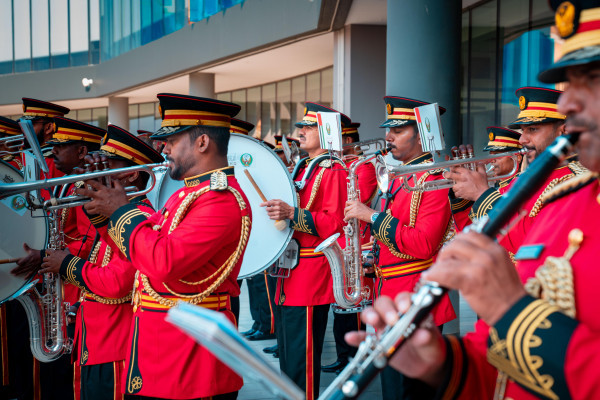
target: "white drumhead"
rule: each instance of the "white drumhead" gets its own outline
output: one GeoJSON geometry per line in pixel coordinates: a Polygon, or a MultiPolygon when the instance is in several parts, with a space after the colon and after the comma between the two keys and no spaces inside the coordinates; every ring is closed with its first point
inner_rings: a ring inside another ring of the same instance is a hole
{"type": "MultiPolygon", "coordinates": [[[[258,205],[263,202],[243,171],[248,169],[256,183],[267,199],[280,199],[296,208],[297,202],[295,188],[290,174],[278,155],[267,146],[256,139],[243,135],[231,134],[228,151],[228,164],[235,167],[235,175],[250,204],[252,212],[252,228],[239,275],[239,279],[247,278],[263,271],[276,261],[285,249],[293,234],[293,230],[288,227],[281,232],[275,228],[273,220],[269,219],[265,209],[258,205]]],[[[166,170],[157,172],[157,181],[155,187],[147,196],[156,210],[160,210],[172,194],[183,186],[183,181],[172,180],[166,170]]]]}
{"type": "MultiPolygon", "coordinates": [[[[33,212],[37,218],[33,218],[31,212],[25,207],[26,203],[25,197],[20,194],[5,198],[0,200],[0,220],[2,224],[0,230],[0,259],[19,258],[25,256],[26,252],[23,248],[23,243],[27,243],[33,249],[45,249],[48,230],[46,220],[42,211],[33,212]]],[[[6,301],[22,287],[28,281],[11,275],[9,271],[16,267],[16,263],[0,264],[0,303],[6,301]]],[[[24,182],[21,173],[8,164],[0,162],[0,181],[3,183],[24,182]]]]}

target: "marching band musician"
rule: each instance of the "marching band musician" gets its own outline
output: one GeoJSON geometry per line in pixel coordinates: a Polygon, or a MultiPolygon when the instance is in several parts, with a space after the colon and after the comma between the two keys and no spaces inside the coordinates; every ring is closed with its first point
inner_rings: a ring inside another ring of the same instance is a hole
{"type": "MultiPolygon", "coordinates": [[[[133,296],[134,309],[123,379],[124,393],[138,397],[185,399],[209,397],[216,399],[235,399],[242,384],[242,379],[191,338],[165,320],[166,312],[179,300],[220,311],[234,323],[229,297],[240,295],[236,280],[249,235],[252,211],[227,161],[230,119],[239,112],[240,106],[232,103],[185,95],[161,93],[157,96],[160,102],[162,122],[161,127],[151,138],[165,142],[164,152],[170,165],[170,176],[186,184],[171,196],[163,209],[148,217],[136,205],[129,202],[121,185],[117,181],[112,188],[93,181],[88,182],[94,190],[82,189],[77,193],[93,198],[85,209],[91,214],[99,214],[109,218],[108,232],[115,245],[139,272],[136,278],[133,296]]],[[[75,273],[70,266],[65,273],[75,273]]]]}
{"type": "MultiPolygon", "coordinates": [[[[98,150],[100,141],[106,132],[102,129],[89,124],[57,116],[53,120],[52,126],[53,136],[47,143],[53,146],[52,151],[53,160],[57,170],[64,174],[72,174],[76,168],[85,166],[85,157],[89,152],[98,150]]],[[[45,394],[51,394],[65,398],[73,396],[73,374],[74,370],[71,365],[70,356],[64,355],[52,363],[40,363],[34,359],[34,382],[35,386],[34,391],[40,392],[43,399],[45,394]],[[39,375],[40,385],[35,377],[39,375]]],[[[64,242],[70,253],[79,257],[88,258],[96,231],[80,207],[62,209],[57,211],[57,216],[60,220],[62,230],[64,234],[64,242]]],[[[32,249],[24,243],[28,255],[16,261],[18,266],[11,272],[17,275],[28,275],[38,271],[45,255],[45,250],[32,249]]],[[[63,301],[69,303],[73,309],[79,298],[79,288],[66,282],[63,286],[63,301]]],[[[71,185],[65,188],[55,187],[55,196],[59,197],[61,191],[67,196],[74,194],[77,185],[71,185]]],[[[46,127],[45,123],[37,125],[46,127]]],[[[69,336],[73,336],[73,332],[69,332],[69,336]]],[[[29,107],[26,112],[32,112],[29,107]]],[[[42,132],[48,132],[45,127],[42,132]]],[[[75,375],[79,370],[75,369],[75,375]]]]}
{"type": "MultiPolygon", "coordinates": [[[[404,182],[400,180],[393,180],[384,201],[383,212],[378,212],[357,201],[347,203],[345,210],[345,219],[356,218],[372,224],[372,234],[375,238],[374,250],[376,276],[375,289],[376,297],[385,296],[394,296],[401,292],[413,289],[420,278],[421,273],[430,267],[440,248],[452,232],[452,221],[447,189],[425,192],[418,191],[408,192],[402,189],[404,182]]],[[[392,157],[408,165],[431,163],[433,159],[431,153],[423,152],[413,109],[429,103],[401,97],[385,96],[388,119],[380,127],[389,128],[386,138],[392,157]]],[[[382,391],[385,399],[404,398],[409,395],[410,387],[403,377],[391,368],[385,368],[381,375],[382,391]]],[[[440,327],[456,317],[448,296],[446,296],[433,312],[435,324],[440,327]]],[[[418,181],[422,182],[442,179],[441,173],[427,173],[417,174],[418,181]]],[[[440,106],[440,113],[446,111],[440,106]]]]}
{"type": "MultiPolygon", "coordinates": [[[[350,358],[356,354],[356,348],[347,344],[344,339],[345,333],[355,330],[365,330],[365,325],[361,323],[359,312],[354,312],[340,313],[334,312],[333,333],[335,341],[337,358],[334,363],[320,367],[323,372],[328,372],[339,373],[348,363],[350,358]]],[[[377,180],[373,163],[368,162],[359,166],[357,172],[358,189],[360,192],[360,199],[362,203],[370,206],[377,192],[377,180]]],[[[361,123],[353,122],[350,125],[342,129],[342,142],[344,146],[344,160],[348,169],[353,162],[358,160],[361,154],[357,153],[352,144],[360,141],[358,129],[361,123]]],[[[361,238],[360,241],[361,245],[366,245],[370,240],[371,234],[367,223],[361,221],[359,234],[361,238]]],[[[363,279],[366,286],[368,286],[372,295],[373,292],[373,278],[364,277],[363,279]]],[[[346,244],[346,240],[344,236],[340,236],[338,242],[343,249],[346,244]]]]}
{"type": "MultiPolygon", "coordinates": [[[[597,223],[600,217],[600,130],[600,33],[597,22],[600,14],[600,1],[581,3],[550,1],[556,13],[557,31],[564,39],[563,56],[538,76],[542,82],[551,83],[566,81],[570,83],[558,101],[558,111],[566,116],[566,132],[580,134],[577,150],[582,164],[592,171],[561,183],[545,194],[546,205],[535,219],[517,254],[519,261],[516,270],[502,247],[487,237],[473,232],[459,235],[440,255],[437,262],[423,277],[449,288],[458,289],[481,319],[476,325],[476,331],[461,338],[452,337],[442,338],[437,332],[424,327],[418,330],[391,360],[394,366],[438,389],[438,398],[483,399],[591,399],[600,397],[598,361],[600,356],[600,327],[597,309],[597,282],[600,277],[597,264],[600,229],[597,223]]],[[[404,313],[410,302],[408,292],[396,298],[396,304],[385,298],[364,315],[364,321],[380,326],[394,323],[396,306],[404,313]]],[[[363,334],[353,334],[348,337],[355,344],[363,334]]]]}
{"type": "MultiPolygon", "coordinates": [[[[8,138],[12,136],[21,135],[22,133],[20,127],[17,122],[9,118],[3,117],[0,116],[0,138],[8,138]]],[[[2,161],[6,162],[18,170],[22,170],[23,164],[20,155],[11,154],[7,154],[2,157],[2,161]]],[[[5,151],[9,151],[14,152],[14,150],[9,150],[5,143],[0,146],[0,152],[5,151]]]]}
{"type": "MultiPolygon", "coordinates": [[[[305,185],[299,191],[299,207],[293,207],[278,199],[272,199],[260,205],[265,207],[270,218],[276,220],[291,220],[291,226],[295,231],[293,237],[300,242],[300,255],[299,264],[291,271],[288,278],[278,278],[276,298],[276,318],[279,322],[276,332],[279,351],[280,369],[300,387],[304,389],[308,400],[318,397],[320,377],[321,357],[328,316],[329,305],[334,302],[332,277],[329,264],[323,253],[314,254],[314,249],[325,239],[332,235],[343,231],[343,205],[346,199],[346,184],[347,172],[341,161],[332,158],[320,145],[317,123],[317,112],[338,112],[330,108],[316,103],[306,102],[303,119],[295,124],[300,130],[299,136],[300,148],[308,153],[308,158],[301,160],[293,178],[297,181],[302,179],[309,166],[317,164],[311,175],[306,177],[305,185]]],[[[341,113],[342,127],[349,125],[350,119],[341,113]]]]}
{"type": "MultiPolygon", "coordinates": [[[[70,109],[56,104],[40,100],[29,98],[22,98],[23,108],[23,115],[21,119],[31,120],[33,127],[35,133],[49,169],[49,173],[45,175],[48,178],[62,177],[65,173],[56,168],[52,154],[52,146],[49,142],[55,133],[56,129],[54,122],[54,117],[63,117],[69,113],[70,109]]],[[[45,200],[49,200],[49,195],[45,190],[41,190],[41,195],[45,200]]]]}
{"type": "MultiPolygon", "coordinates": [[[[486,128],[486,132],[489,139],[488,144],[482,149],[492,155],[510,151],[521,150],[523,147],[519,141],[521,135],[519,132],[503,127],[491,126],[486,128]]],[[[457,230],[461,231],[472,222],[469,216],[473,203],[472,201],[456,197],[452,188],[449,193],[453,216],[457,230]]],[[[492,160],[493,170],[495,176],[503,176],[509,174],[514,167],[512,159],[507,157],[507,158],[492,160]]],[[[500,189],[509,185],[512,181],[514,175],[500,181],[496,181],[494,185],[495,189],[500,189]]],[[[517,162],[517,171],[521,165],[523,156],[520,154],[516,156],[517,162]]]]}
{"type": "MultiPolygon", "coordinates": [[[[65,282],[70,283],[83,290],[77,315],[74,345],[74,362],[81,367],[81,379],[74,382],[75,387],[81,386],[81,400],[104,399],[109,400],[123,397],[123,392],[120,384],[127,352],[129,333],[133,316],[131,304],[131,291],[135,278],[136,270],[110,239],[107,232],[108,218],[98,215],[88,215],[98,233],[92,252],[87,262],[84,258],[72,255],[68,252],[47,250],[42,272],[60,273],[65,282]]],[[[118,126],[109,125],[99,153],[94,159],[90,156],[88,160],[90,164],[101,161],[101,157],[107,157],[110,169],[120,168],[162,162],[163,156],[141,140],[118,126]]],[[[133,172],[110,178],[118,179],[122,186],[135,186],[139,192],[146,187],[147,174],[140,172],[133,172]]],[[[154,212],[148,200],[143,195],[130,198],[130,203],[135,204],[140,211],[149,215],[154,212]]]]}
{"type": "MultiPolygon", "coordinates": [[[[562,92],[557,90],[545,88],[524,87],[517,90],[516,94],[519,99],[520,112],[516,120],[508,126],[513,129],[518,128],[522,130],[519,141],[522,146],[529,151],[525,156],[530,163],[558,136],[565,133],[565,116],[557,111],[557,101],[562,92]]],[[[451,172],[444,173],[445,177],[451,179],[455,182],[453,189],[455,197],[474,201],[470,209],[469,217],[472,221],[487,215],[504,193],[508,194],[518,175],[506,184],[497,188],[488,186],[487,179],[483,166],[479,166],[476,171],[460,167],[452,168],[451,172]]],[[[548,178],[546,182],[521,208],[526,211],[522,218],[518,215],[514,222],[510,224],[510,229],[500,242],[509,252],[511,256],[515,254],[536,217],[545,204],[543,195],[558,184],[587,171],[578,161],[572,160],[567,163],[558,166],[548,178]]],[[[464,217],[458,219],[464,221],[464,217]]]]}

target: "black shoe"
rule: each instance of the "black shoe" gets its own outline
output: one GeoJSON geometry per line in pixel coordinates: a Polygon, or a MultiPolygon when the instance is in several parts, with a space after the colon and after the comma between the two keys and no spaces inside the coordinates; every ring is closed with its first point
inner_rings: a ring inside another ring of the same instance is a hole
{"type": "Polygon", "coordinates": [[[346,361],[336,360],[334,363],[320,367],[322,372],[331,373],[338,373],[342,371],[346,366],[349,363],[346,361]]]}
{"type": "Polygon", "coordinates": [[[274,339],[276,335],[259,331],[257,331],[253,334],[245,337],[249,340],[254,341],[265,340],[274,339]]]}
{"type": "Polygon", "coordinates": [[[273,354],[277,353],[279,349],[277,344],[276,344],[273,346],[267,347],[262,349],[263,352],[269,354],[273,354]]]}
{"type": "Polygon", "coordinates": [[[240,334],[247,337],[248,336],[255,334],[257,332],[258,332],[256,329],[252,328],[250,330],[242,332],[240,332],[240,334]]]}
{"type": "Polygon", "coordinates": [[[279,358],[279,352],[277,349],[277,351],[273,353],[273,357],[275,358],[279,358]]]}

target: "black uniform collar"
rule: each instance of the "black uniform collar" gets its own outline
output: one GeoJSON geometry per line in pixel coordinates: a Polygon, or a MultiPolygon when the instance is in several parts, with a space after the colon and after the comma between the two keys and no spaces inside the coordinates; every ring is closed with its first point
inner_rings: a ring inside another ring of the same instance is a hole
{"type": "Polygon", "coordinates": [[[433,157],[431,153],[427,152],[407,162],[405,165],[413,165],[420,164],[434,160],[433,159],[433,157]]]}

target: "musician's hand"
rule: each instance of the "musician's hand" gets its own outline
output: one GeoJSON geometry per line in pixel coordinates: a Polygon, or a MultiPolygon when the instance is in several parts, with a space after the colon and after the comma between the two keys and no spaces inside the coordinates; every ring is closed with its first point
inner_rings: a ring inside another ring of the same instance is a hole
{"type": "Polygon", "coordinates": [[[109,217],[119,208],[124,205],[129,204],[125,190],[118,180],[112,180],[112,187],[105,186],[93,180],[85,181],[86,187],[91,185],[91,189],[87,188],[80,188],[76,190],[76,194],[92,198],[92,200],[84,205],[84,207],[89,214],[96,215],[102,215],[109,217]]]}
{"type": "Polygon", "coordinates": [[[69,308],[67,315],[67,323],[70,324],[74,324],[76,321],[76,317],[79,307],[75,305],[71,305],[69,308]]]}
{"type": "Polygon", "coordinates": [[[348,221],[353,218],[357,218],[362,221],[369,223],[371,219],[371,217],[376,211],[357,200],[352,201],[347,201],[345,205],[344,214],[344,221],[348,221]]]}
{"type": "Polygon", "coordinates": [[[61,265],[63,261],[70,253],[68,250],[55,250],[47,249],[45,253],[46,255],[43,260],[42,268],[39,273],[59,273],[61,265]]]}
{"type": "Polygon", "coordinates": [[[286,219],[293,220],[294,216],[294,212],[295,208],[289,205],[285,202],[281,200],[277,199],[273,199],[267,201],[260,204],[260,207],[266,207],[267,215],[273,220],[284,220],[286,219]]]}
{"type": "MultiPolygon", "coordinates": [[[[396,353],[390,360],[390,365],[407,376],[421,380],[433,387],[440,386],[445,375],[444,367],[446,356],[446,345],[437,327],[433,325],[431,320],[426,320],[396,353]]],[[[376,300],[372,308],[368,308],[362,313],[361,319],[367,324],[373,325],[379,333],[388,325],[392,325],[398,321],[398,313],[407,311],[411,304],[410,293],[404,292],[397,295],[395,301],[385,295],[376,300]]],[[[346,333],[345,339],[350,345],[358,346],[367,334],[363,330],[346,333]]]]}
{"type": "Polygon", "coordinates": [[[521,298],[526,294],[518,274],[506,250],[491,239],[484,235],[471,232],[458,235],[453,241],[440,252],[435,264],[422,275],[423,279],[434,281],[447,288],[460,290],[465,299],[473,309],[488,325],[492,326],[521,298]]]}
{"type": "Polygon", "coordinates": [[[478,164],[475,171],[462,167],[454,167],[449,171],[445,171],[442,176],[447,179],[450,179],[455,182],[452,188],[457,198],[460,198],[472,201],[476,201],[489,187],[485,167],[483,164],[478,164]]]}
{"type": "Polygon", "coordinates": [[[17,265],[18,266],[11,270],[11,274],[18,276],[22,276],[28,278],[35,274],[40,269],[42,260],[41,257],[40,250],[32,249],[24,242],[23,247],[27,254],[26,256],[21,258],[16,262],[17,265]]]}

